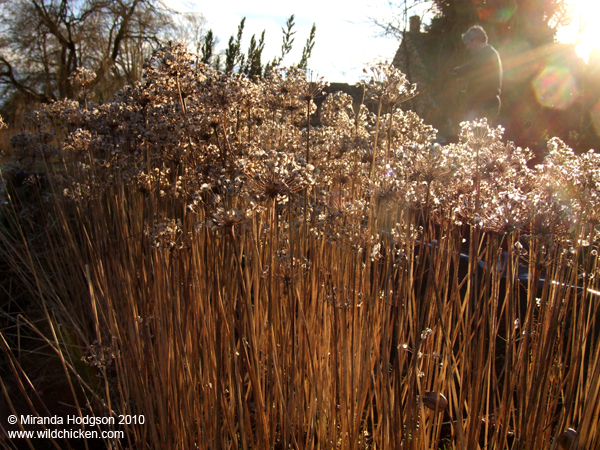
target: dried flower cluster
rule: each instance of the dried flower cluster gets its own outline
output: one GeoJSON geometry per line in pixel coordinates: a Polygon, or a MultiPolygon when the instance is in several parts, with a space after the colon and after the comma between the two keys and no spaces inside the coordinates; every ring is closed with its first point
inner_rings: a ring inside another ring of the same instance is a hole
{"type": "MultiPolygon", "coordinates": [[[[366,97],[385,107],[376,115],[362,106],[354,112],[350,96],[340,93],[329,95],[323,103],[319,127],[310,126],[307,115],[316,113],[315,101],[326,83],[309,80],[304,72],[294,69],[273,71],[265,80],[250,80],[242,75],[225,75],[197,62],[181,45],[160,50],[147,60],[144,81],[121,91],[112,102],[80,109],[76,102],[65,101],[47,106],[34,117],[40,127],[49,122],[66,126],[61,149],[77,161],[84,178],[62,177],[74,183],[60,191],[85,196],[102,189],[102,183],[113,184],[116,176],[137,186],[140,192],[185,201],[189,211],[198,212],[200,204],[208,217],[214,208],[232,208],[245,198],[251,205],[273,199],[279,205],[292,199],[297,217],[338,218],[348,225],[344,204],[357,201],[393,209],[426,209],[428,214],[453,217],[456,222],[480,225],[485,230],[506,233],[526,228],[531,233],[574,231],[574,213],[585,215],[585,221],[598,221],[598,156],[593,152],[578,157],[556,138],[550,142],[547,162],[531,171],[526,164],[531,157],[530,151],[502,141],[502,128],[492,129],[484,122],[464,123],[459,143],[442,146],[434,143],[436,132],[413,113],[397,109],[401,102],[416,95],[416,86],[410,85],[403,74],[385,65],[376,66],[365,83],[366,97]]],[[[17,134],[11,140],[17,159],[24,162],[57,154],[51,133],[17,134]]],[[[84,87],[93,80],[83,68],[72,81],[84,87]]],[[[359,216],[369,212],[370,208],[360,208],[359,216]]],[[[365,217],[356,217],[353,223],[359,223],[365,217]]]]}
{"type": "MultiPolygon", "coordinates": [[[[169,46],[148,57],[142,82],[124,89],[103,105],[64,101],[45,106],[31,117],[39,132],[15,134],[12,141],[16,161],[27,175],[39,160],[46,162],[47,199],[30,205],[43,211],[42,215],[18,206],[7,212],[32,229],[30,243],[9,247],[33,293],[44,290],[55,301],[57,322],[70,320],[82,343],[114,335],[110,345],[92,344],[84,360],[106,371],[105,395],[116,410],[148,414],[148,429],[129,428],[134,444],[157,448],[440,448],[442,432],[456,449],[486,440],[486,448],[507,448],[509,438],[532,449],[563,445],[565,428],[578,425],[577,438],[592,444],[600,442],[585,417],[598,417],[598,402],[584,392],[599,392],[590,374],[599,372],[600,346],[588,338],[597,332],[598,254],[600,235],[600,156],[593,151],[578,156],[559,139],[550,139],[545,163],[530,168],[531,152],[503,140],[503,129],[490,127],[485,120],[463,123],[458,143],[439,145],[435,130],[414,113],[398,107],[417,92],[402,73],[380,64],[363,84],[367,105],[353,106],[353,98],[340,92],[323,97],[325,82],[295,68],[274,70],[262,80],[214,71],[181,46],[169,46]],[[40,244],[42,235],[49,242],[39,258],[20,255],[40,244]],[[38,265],[53,276],[30,276],[38,265]],[[144,328],[140,317],[153,317],[144,328]]],[[[93,82],[83,71],[72,81],[84,90],[93,82]]],[[[31,178],[31,193],[42,184],[31,178]]]]}

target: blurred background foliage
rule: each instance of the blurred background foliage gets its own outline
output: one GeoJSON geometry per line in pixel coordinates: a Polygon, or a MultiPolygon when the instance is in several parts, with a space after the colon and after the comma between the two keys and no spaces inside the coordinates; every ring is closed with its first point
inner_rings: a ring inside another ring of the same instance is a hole
{"type": "Polygon", "coordinates": [[[461,91],[461,80],[452,76],[452,69],[471,58],[461,40],[461,34],[474,24],[481,24],[488,34],[490,42],[500,53],[504,68],[502,106],[499,121],[506,129],[506,137],[532,149],[537,157],[533,162],[541,162],[548,140],[554,136],[559,136],[578,152],[599,147],[600,121],[600,55],[598,50],[592,51],[587,62],[576,54],[575,44],[565,44],[557,42],[557,32],[573,20],[571,3],[563,0],[403,0],[394,4],[397,15],[384,22],[376,22],[386,34],[397,36],[402,43],[394,59],[394,65],[407,74],[411,82],[416,82],[422,95],[407,105],[450,140],[455,139],[456,125],[464,114],[461,91]]]}

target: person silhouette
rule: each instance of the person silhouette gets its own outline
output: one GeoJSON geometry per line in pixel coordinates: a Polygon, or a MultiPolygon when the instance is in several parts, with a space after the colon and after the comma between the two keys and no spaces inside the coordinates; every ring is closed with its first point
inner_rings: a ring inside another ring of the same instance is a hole
{"type": "Polygon", "coordinates": [[[466,80],[465,101],[467,111],[466,120],[470,121],[486,117],[490,124],[497,118],[501,105],[501,95],[503,71],[500,57],[498,53],[488,42],[488,36],[481,26],[477,25],[472,27],[462,35],[462,40],[466,47],[473,55],[471,60],[465,64],[454,69],[456,75],[466,80]]]}

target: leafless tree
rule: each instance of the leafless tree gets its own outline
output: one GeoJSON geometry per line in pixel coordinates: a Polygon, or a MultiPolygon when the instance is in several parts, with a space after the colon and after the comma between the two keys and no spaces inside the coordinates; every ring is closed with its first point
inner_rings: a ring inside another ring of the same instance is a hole
{"type": "Polygon", "coordinates": [[[65,98],[73,98],[75,94],[70,79],[78,68],[85,68],[95,72],[96,78],[92,88],[100,99],[108,97],[125,83],[130,83],[140,78],[143,61],[152,48],[158,46],[166,31],[172,24],[171,13],[157,0],[0,0],[0,92],[6,100],[11,94],[37,102],[44,102],[65,98]]]}

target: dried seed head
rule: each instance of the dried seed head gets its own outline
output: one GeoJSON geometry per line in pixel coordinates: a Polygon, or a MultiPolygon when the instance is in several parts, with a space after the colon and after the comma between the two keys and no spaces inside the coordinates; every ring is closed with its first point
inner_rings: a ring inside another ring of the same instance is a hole
{"type": "Polygon", "coordinates": [[[69,78],[69,80],[73,85],[83,87],[90,85],[96,78],[96,74],[92,71],[82,67],[78,67],[75,71],[69,78]]]}
{"type": "Polygon", "coordinates": [[[446,397],[442,394],[434,391],[429,391],[424,393],[423,400],[423,404],[429,409],[440,412],[445,410],[448,405],[448,401],[446,397]]]}
{"type": "Polygon", "coordinates": [[[576,440],[577,438],[577,432],[572,428],[567,428],[558,438],[558,442],[559,448],[567,450],[572,450],[577,448],[576,440]]]}

